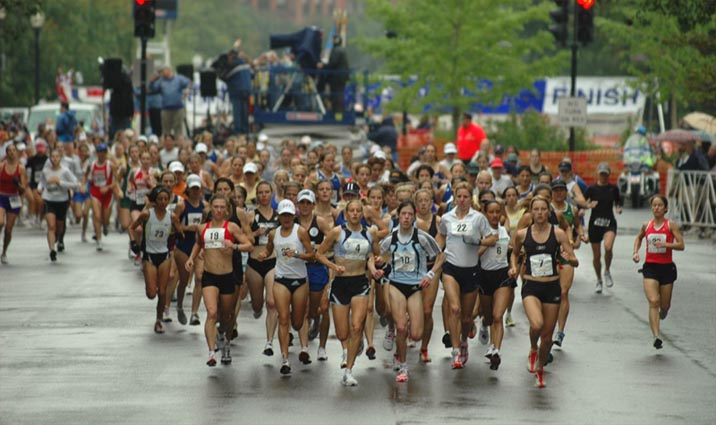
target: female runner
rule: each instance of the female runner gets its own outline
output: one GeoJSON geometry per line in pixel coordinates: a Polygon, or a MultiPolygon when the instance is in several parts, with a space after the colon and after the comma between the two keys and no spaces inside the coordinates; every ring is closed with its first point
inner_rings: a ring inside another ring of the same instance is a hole
{"type": "MultiPolygon", "coordinates": [[[[517,188],[513,187],[507,187],[502,194],[502,198],[505,203],[504,208],[507,219],[505,227],[511,237],[516,232],[518,224],[522,216],[526,211],[525,207],[518,203],[519,199],[519,194],[517,188]]],[[[514,291],[512,292],[505,316],[505,326],[512,327],[516,324],[511,314],[514,301],[514,291]]]]}
{"type": "Polygon", "coordinates": [[[2,252],[0,256],[0,262],[3,264],[8,264],[7,255],[7,250],[12,238],[12,234],[17,217],[22,207],[22,200],[21,196],[27,187],[27,174],[24,167],[20,162],[17,147],[13,144],[8,144],[6,148],[6,156],[0,163],[0,232],[4,229],[2,252]]]}
{"type": "Polygon", "coordinates": [[[39,188],[41,189],[45,207],[45,218],[47,222],[47,238],[50,251],[50,260],[54,263],[57,259],[57,253],[55,244],[58,240],[58,236],[62,234],[64,230],[67,211],[69,208],[69,191],[77,187],[77,179],[72,172],[61,164],[62,156],[62,151],[59,149],[55,149],[51,152],[50,159],[50,166],[44,168],[40,180],[39,188]]]}
{"type": "Polygon", "coordinates": [[[113,198],[113,194],[117,187],[116,174],[116,167],[107,159],[107,145],[103,144],[99,144],[96,148],[97,160],[92,163],[85,176],[83,183],[85,186],[89,181],[93,216],[93,223],[95,232],[96,246],[97,251],[103,251],[102,236],[103,234],[102,230],[103,226],[106,234],[109,223],[111,212],[110,206],[113,198]]]}

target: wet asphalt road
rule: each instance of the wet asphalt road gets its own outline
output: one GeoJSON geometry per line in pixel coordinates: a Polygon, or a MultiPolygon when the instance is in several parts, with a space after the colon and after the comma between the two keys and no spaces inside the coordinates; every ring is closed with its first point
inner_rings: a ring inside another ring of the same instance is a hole
{"type": "MultiPolygon", "coordinates": [[[[431,350],[432,364],[419,364],[417,348],[409,351],[410,382],[398,385],[389,366],[390,354],[379,347],[377,360],[360,357],[353,372],[360,386],[348,389],[340,385],[340,346],[335,339],[328,340],[328,362],[315,362],[316,342],[310,344],[313,365],[300,365],[295,346],[290,356],[295,373],[289,378],[279,377],[280,356],[263,357],[264,319],[254,320],[247,303],[239,318],[240,336],[233,346],[233,366],[205,367],[206,353],[202,327],[182,326],[174,319],[163,336],[152,333],[155,302],[146,300],[141,274],[126,258],[127,235],[109,234],[104,253],[96,253],[93,244],[81,244],[77,228],[68,230],[66,251],[56,264],[49,264],[42,230],[18,228],[9,255],[11,264],[0,266],[0,424],[256,424],[378,424],[415,423],[702,424],[716,424],[716,363],[712,360],[716,347],[716,249],[714,243],[687,239],[687,251],[674,254],[679,270],[671,312],[662,325],[666,348],[657,352],[652,346],[641,280],[630,257],[634,231],[649,212],[626,210],[621,218],[612,273],[617,284],[600,296],[593,293],[594,280],[588,246],[577,251],[583,265],[578,269],[571,294],[572,310],[563,349],[554,349],[555,362],[547,368],[545,389],[536,389],[525,365],[528,350],[527,323],[518,297],[513,313],[518,326],[506,329],[501,369],[491,372],[481,355],[487,348],[472,339],[470,361],[464,370],[450,370],[449,353],[441,344],[442,324],[438,308],[431,350]]],[[[380,346],[385,329],[377,325],[376,345],[380,346]]]]}

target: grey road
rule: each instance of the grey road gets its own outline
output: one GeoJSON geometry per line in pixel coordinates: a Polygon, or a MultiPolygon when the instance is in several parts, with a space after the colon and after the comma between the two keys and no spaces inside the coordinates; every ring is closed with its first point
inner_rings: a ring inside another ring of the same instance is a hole
{"type": "MultiPolygon", "coordinates": [[[[152,333],[154,302],[146,300],[140,272],[126,259],[127,235],[109,234],[105,252],[96,253],[93,244],[81,244],[77,229],[68,230],[66,251],[55,265],[48,262],[43,230],[18,228],[9,255],[10,265],[0,266],[0,424],[242,424],[397,424],[416,423],[699,424],[716,424],[716,364],[712,359],[716,348],[716,250],[713,243],[688,238],[686,251],[674,254],[679,270],[671,313],[662,324],[666,347],[658,352],[653,349],[638,267],[631,262],[631,248],[636,228],[649,212],[626,210],[621,218],[612,273],[617,284],[602,295],[594,294],[590,252],[584,247],[578,252],[581,262],[572,292],[572,312],[563,349],[555,349],[555,362],[547,368],[547,388],[537,389],[525,368],[528,349],[527,322],[518,300],[514,307],[517,326],[506,331],[501,369],[493,372],[480,356],[486,348],[473,339],[470,362],[463,370],[450,370],[449,353],[440,343],[442,321],[436,313],[436,329],[430,349],[434,362],[420,365],[416,348],[409,352],[411,376],[409,383],[397,384],[388,364],[391,355],[379,347],[378,360],[359,359],[354,373],[360,385],[351,389],[340,386],[340,347],[336,339],[328,342],[329,361],[302,366],[292,351],[293,377],[279,377],[280,358],[263,356],[263,319],[254,320],[247,306],[239,317],[240,335],[233,348],[234,361],[231,366],[206,367],[203,327],[183,326],[174,321],[163,336],[152,333]]],[[[378,326],[376,338],[379,344],[385,331],[378,326]]],[[[316,343],[311,344],[311,355],[315,358],[316,343]]]]}

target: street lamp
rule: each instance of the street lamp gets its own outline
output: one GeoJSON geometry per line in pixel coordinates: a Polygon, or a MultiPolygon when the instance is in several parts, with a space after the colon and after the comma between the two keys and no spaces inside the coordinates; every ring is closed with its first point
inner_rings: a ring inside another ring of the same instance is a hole
{"type": "Polygon", "coordinates": [[[38,10],[35,14],[31,15],[30,20],[31,25],[34,31],[35,37],[35,104],[39,103],[40,70],[40,47],[39,43],[40,35],[40,31],[45,21],[45,16],[43,12],[38,10]]]}

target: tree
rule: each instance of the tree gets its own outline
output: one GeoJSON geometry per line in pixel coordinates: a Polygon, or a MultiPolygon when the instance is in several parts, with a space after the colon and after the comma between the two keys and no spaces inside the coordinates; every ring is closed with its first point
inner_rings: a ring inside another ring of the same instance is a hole
{"type": "MultiPolygon", "coordinates": [[[[672,99],[672,110],[677,102],[697,104],[711,111],[716,110],[716,49],[716,2],[697,0],[634,0],[625,5],[620,2],[619,14],[616,19],[597,19],[598,27],[611,44],[626,46],[617,51],[625,69],[629,74],[637,76],[642,84],[647,87],[652,95],[657,95],[663,100],[672,99]]],[[[676,114],[672,111],[672,126],[676,125],[676,114]]]]}
{"type": "Polygon", "coordinates": [[[383,22],[385,28],[391,31],[395,37],[364,38],[360,41],[363,50],[383,59],[385,63],[385,72],[397,74],[406,82],[411,75],[417,78],[416,83],[397,91],[397,102],[402,105],[413,103],[412,109],[430,103],[440,110],[452,109],[454,129],[458,128],[460,115],[475,102],[490,103],[499,101],[505,96],[517,94],[526,87],[531,87],[534,80],[552,73],[569,60],[566,51],[555,52],[552,37],[546,30],[549,10],[554,5],[546,1],[537,6],[531,0],[446,0],[438,2],[430,0],[398,0],[391,2],[380,0],[367,0],[367,11],[369,15],[383,22]],[[426,96],[417,101],[417,92],[426,85],[429,89],[426,96]]]}

